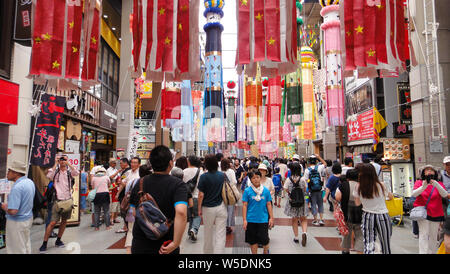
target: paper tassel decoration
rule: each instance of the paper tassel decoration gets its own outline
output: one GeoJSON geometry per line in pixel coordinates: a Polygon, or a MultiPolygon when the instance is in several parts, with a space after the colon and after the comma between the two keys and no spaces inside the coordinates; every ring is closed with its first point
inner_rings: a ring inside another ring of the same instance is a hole
{"type": "Polygon", "coordinates": [[[303,112],[302,133],[300,137],[302,139],[312,140],[315,139],[314,113],[313,90],[313,82],[312,84],[313,72],[312,74],[314,63],[313,65],[314,58],[312,49],[308,47],[302,47],[301,50],[302,74],[302,86],[303,112]]]}
{"type": "Polygon", "coordinates": [[[324,6],[321,11],[321,14],[324,18],[324,22],[321,26],[322,30],[324,30],[324,38],[325,58],[326,78],[327,110],[328,125],[333,127],[336,126],[345,126],[345,108],[344,87],[342,81],[342,75],[341,50],[340,31],[339,8],[338,4],[324,6]]]}
{"type": "Polygon", "coordinates": [[[245,113],[244,109],[245,97],[245,77],[243,73],[242,74],[238,76],[238,89],[237,104],[236,115],[237,137],[237,141],[242,141],[247,139],[246,134],[246,126],[244,113],[245,113]]]}
{"type": "Polygon", "coordinates": [[[281,114],[282,98],[281,85],[280,87],[281,80],[281,76],[276,76],[278,77],[268,79],[268,91],[266,107],[267,114],[266,125],[267,130],[265,141],[278,142],[281,138],[282,132],[280,126],[281,114]]]}
{"type": "Polygon", "coordinates": [[[92,86],[98,82],[98,45],[100,42],[100,35],[101,1],[89,0],[84,0],[84,12],[83,9],[83,2],[79,0],[38,0],[33,1],[32,10],[33,29],[32,36],[32,50],[30,70],[30,74],[38,83],[42,83],[45,79],[57,79],[63,82],[62,85],[68,84],[76,87],[81,75],[82,81],[82,87],[92,86]],[[82,54],[84,57],[84,61],[81,74],[80,76],[81,60],[82,54]],[[81,37],[84,33],[84,48],[81,48],[81,37]]]}
{"type": "Polygon", "coordinates": [[[133,0],[132,24],[133,48],[133,77],[137,78],[145,71],[147,80],[162,82],[163,80],[170,81],[192,80],[195,81],[200,81],[200,59],[199,30],[198,26],[199,16],[199,0],[133,0]]]}
{"type": "Polygon", "coordinates": [[[236,60],[239,75],[243,69],[242,65],[245,65],[245,74],[250,77],[255,77],[257,69],[259,63],[262,76],[273,77],[293,72],[297,69],[297,25],[296,6],[295,1],[289,0],[236,0],[237,12],[238,39],[237,44],[236,60]]]}
{"type": "Polygon", "coordinates": [[[260,117],[262,109],[262,87],[260,77],[254,77],[250,78],[247,78],[245,90],[245,116],[247,120],[246,124],[247,126],[247,141],[258,141],[261,137],[260,135],[261,129],[260,125],[261,121],[260,117]]]}
{"type": "Polygon", "coordinates": [[[358,77],[363,78],[367,77],[372,78],[378,76],[377,70],[395,71],[398,73],[404,71],[405,63],[409,50],[406,46],[408,41],[405,28],[404,7],[404,1],[384,0],[347,0],[340,3],[341,14],[343,14],[341,22],[341,34],[342,40],[345,44],[345,65],[344,67],[346,76],[353,75],[353,70],[358,70],[358,77]]]}
{"type": "Polygon", "coordinates": [[[236,116],[235,118],[236,110],[236,105],[235,107],[236,99],[234,98],[228,98],[227,110],[226,125],[226,141],[228,142],[232,142],[236,141],[236,116]]]}
{"type": "Polygon", "coordinates": [[[223,16],[223,1],[210,1],[204,0],[205,8],[204,16],[207,18],[207,23],[203,26],[206,33],[205,59],[205,78],[204,115],[205,126],[208,130],[207,139],[209,141],[223,141],[224,137],[222,131],[224,115],[223,73],[222,62],[222,49],[221,36],[223,29],[220,20],[223,16]]]}
{"type": "Polygon", "coordinates": [[[181,91],[179,87],[173,86],[169,87],[165,87],[161,92],[161,120],[163,120],[163,125],[166,126],[166,119],[181,119],[181,91]]]}

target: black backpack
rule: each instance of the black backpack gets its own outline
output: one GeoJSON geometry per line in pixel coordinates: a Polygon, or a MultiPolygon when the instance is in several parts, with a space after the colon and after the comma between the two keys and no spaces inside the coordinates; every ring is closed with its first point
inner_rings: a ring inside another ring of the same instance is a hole
{"type": "Polygon", "coordinates": [[[301,187],[300,186],[299,182],[295,183],[293,183],[293,188],[289,196],[290,198],[290,203],[291,207],[298,208],[302,207],[303,206],[305,202],[304,193],[301,187]]]}
{"type": "Polygon", "coordinates": [[[198,178],[200,172],[200,168],[198,168],[198,169],[195,176],[186,183],[188,188],[188,192],[191,193],[193,192],[197,184],[198,178]]]}

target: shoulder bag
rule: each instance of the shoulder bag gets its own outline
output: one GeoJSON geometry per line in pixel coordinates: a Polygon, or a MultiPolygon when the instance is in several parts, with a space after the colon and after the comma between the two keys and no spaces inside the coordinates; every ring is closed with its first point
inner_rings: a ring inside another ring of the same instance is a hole
{"type": "Polygon", "coordinates": [[[147,238],[151,240],[158,240],[168,233],[173,221],[168,219],[163,213],[154,199],[149,193],[145,193],[143,189],[143,180],[140,180],[140,189],[139,193],[140,199],[140,203],[136,211],[136,216],[135,218],[136,222],[147,238]]]}
{"type": "Polygon", "coordinates": [[[197,184],[198,178],[200,172],[200,168],[198,168],[198,169],[195,176],[186,183],[188,188],[188,192],[191,193],[194,191],[197,184]]]}
{"type": "Polygon", "coordinates": [[[410,219],[414,221],[425,220],[427,217],[427,207],[430,200],[432,196],[435,186],[433,186],[433,187],[428,198],[427,202],[425,206],[418,206],[413,208],[410,212],[410,219]]]}
{"type": "Polygon", "coordinates": [[[241,195],[236,186],[230,182],[226,174],[224,172],[224,180],[222,188],[222,198],[225,205],[234,205],[240,200],[241,196],[241,195]]]}
{"type": "MultiPolygon", "coordinates": [[[[56,202],[56,210],[62,214],[67,214],[71,213],[74,207],[73,200],[72,196],[70,199],[58,201],[57,199],[56,202]]],[[[73,184],[72,183],[73,179],[70,174],[70,170],[68,168],[67,170],[68,178],[69,190],[73,190],[72,189],[73,184]]],[[[55,181],[52,183],[55,184],[55,181]]],[[[54,184],[53,187],[55,187],[54,184]]],[[[55,194],[56,196],[56,191],[55,194]]]]}

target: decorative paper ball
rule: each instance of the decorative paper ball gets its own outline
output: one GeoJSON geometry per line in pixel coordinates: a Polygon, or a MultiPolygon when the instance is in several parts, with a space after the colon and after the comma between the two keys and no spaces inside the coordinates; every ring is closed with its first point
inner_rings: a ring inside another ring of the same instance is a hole
{"type": "Polygon", "coordinates": [[[284,88],[285,84],[285,80],[283,79],[281,82],[281,87],[284,88]]]}
{"type": "Polygon", "coordinates": [[[333,5],[337,5],[339,4],[339,0],[319,0],[320,5],[323,7],[333,5]]]}
{"type": "Polygon", "coordinates": [[[236,85],[234,81],[230,81],[227,83],[227,87],[230,89],[234,89],[236,85]]]}
{"type": "Polygon", "coordinates": [[[264,78],[262,82],[262,86],[264,87],[268,87],[268,83],[269,85],[268,80],[267,78],[264,78]]]}
{"type": "Polygon", "coordinates": [[[205,0],[204,3],[205,8],[218,8],[222,9],[224,5],[224,0],[205,0]]]}
{"type": "Polygon", "coordinates": [[[302,25],[303,25],[303,21],[302,17],[298,17],[297,20],[297,24],[302,25]]]}
{"type": "Polygon", "coordinates": [[[301,47],[301,62],[303,63],[307,63],[312,61],[314,55],[313,51],[310,47],[304,46],[305,47],[301,47]]]}

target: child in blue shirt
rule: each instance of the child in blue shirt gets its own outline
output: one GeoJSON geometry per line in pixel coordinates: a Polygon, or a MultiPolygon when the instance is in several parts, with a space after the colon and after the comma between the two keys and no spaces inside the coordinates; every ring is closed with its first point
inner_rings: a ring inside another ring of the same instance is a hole
{"type": "Polygon", "coordinates": [[[258,244],[262,245],[264,250],[264,254],[269,254],[269,239],[268,230],[273,227],[273,210],[271,202],[272,198],[270,192],[266,187],[262,186],[260,181],[261,177],[261,173],[258,171],[254,172],[250,172],[248,175],[252,184],[244,190],[242,201],[243,201],[243,227],[245,231],[245,242],[250,243],[252,254],[257,254],[258,244]]]}

